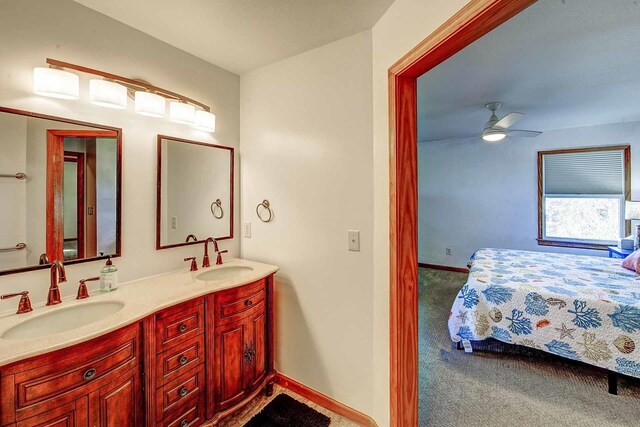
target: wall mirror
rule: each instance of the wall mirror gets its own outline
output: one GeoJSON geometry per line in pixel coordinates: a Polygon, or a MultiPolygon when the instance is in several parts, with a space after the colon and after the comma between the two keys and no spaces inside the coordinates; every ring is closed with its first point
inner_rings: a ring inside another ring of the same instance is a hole
{"type": "Polygon", "coordinates": [[[233,238],[233,218],[234,212],[233,193],[234,148],[209,144],[161,135],[157,139],[157,183],[157,203],[156,248],[161,249],[198,243],[211,237],[219,240],[233,238]]]}
{"type": "Polygon", "coordinates": [[[0,211],[0,275],[45,268],[56,259],[72,264],[121,254],[121,162],[122,142],[120,129],[24,111],[0,107],[0,197],[3,202],[0,211]]]}

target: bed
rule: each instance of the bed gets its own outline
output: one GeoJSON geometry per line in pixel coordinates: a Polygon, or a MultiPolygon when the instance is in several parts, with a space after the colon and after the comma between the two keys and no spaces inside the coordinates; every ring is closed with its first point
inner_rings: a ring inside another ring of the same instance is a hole
{"type": "Polygon", "coordinates": [[[482,249],[473,254],[468,280],[456,297],[449,316],[448,325],[451,338],[454,342],[467,344],[489,338],[537,349],[560,356],[604,368],[609,371],[640,378],[640,276],[620,266],[621,259],[501,249],[482,249]]]}

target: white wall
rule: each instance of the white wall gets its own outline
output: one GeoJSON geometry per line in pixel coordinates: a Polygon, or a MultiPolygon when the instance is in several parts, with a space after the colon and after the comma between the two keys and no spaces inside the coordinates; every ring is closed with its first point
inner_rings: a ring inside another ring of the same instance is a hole
{"type": "Polygon", "coordinates": [[[389,424],[389,183],[388,68],[408,52],[466,4],[466,0],[396,0],[373,28],[373,172],[374,194],[374,255],[372,265],[374,273],[374,339],[375,403],[375,419],[381,427],[389,424]]]}
{"type": "MultiPolygon", "coordinates": [[[[27,243],[26,205],[27,201],[27,181],[4,177],[0,179],[0,192],[3,196],[0,212],[0,248],[13,248],[17,243],[27,243]]],[[[27,143],[26,145],[27,123],[27,118],[0,114],[0,174],[14,174],[19,172],[26,173],[27,143]]],[[[0,269],[22,267],[26,265],[26,250],[19,251],[0,252],[0,269]]]]}
{"type": "MultiPolygon", "coordinates": [[[[537,151],[594,146],[617,145],[631,145],[632,165],[640,158],[640,121],[614,124],[547,131],[535,139],[508,139],[499,144],[485,144],[480,141],[458,140],[430,143],[420,143],[418,147],[419,193],[419,262],[464,267],[472,254],[479,248],[490,247],[607,256],[608,252],[539,246],[536,240],[538,231],[537,208],[537,151]],[[452,248],[452,256],[445,255],[445,247],[452,248]]],[[[640,170],[632,166],[632,198],[636,199],[639,191],[640,170]]]]}
{"type": "MultiPolygon", "coordinates": [[[[194,57],[70,0],[28,0],[20,1],[0,0],[0,105],[123,128],[123,257],[113,261],[119,268],[119,280],[126,281],[181,268],[185,265],[181,258],[194,255],[202,256],[201,245],[160,251],[155,251],[156,137],[158,133],[206,142],[237,147],[239,140],[239,77],[194,57]],[[205,133],[161,119],[148,118],[135,114],[131,105],[128,110],[113,110],[91,105],[88,101],[88,76],[81,74],[81,99],[77,101],[55,100],[34,95],[32,91],[32,71],[34,66],[43,66],[47,57],[53,58],[149,81],[154,84],[199,100],[210,106],[217,117],[217,130],[215,134],[205,133]]],[[[28,289],[36,303],[45,301],[48,285],[48,270],[0,277],[0,291],[6,292],[28,289]]],[[[104,263],[92,262],[67,267],[69,282],[61,286],[63,299],[74,298],[79,278],[94,276],[104,263]]],[[[239,238],[222,242],[223,249],[229,249],[233,257],[239,255],[239,238]]],[[[14,311],[17,303],[14,299],[0,302],[0,311],[14,311]]]]}
{"type": "Polygon", "coordinates": [[[97,253],[111,254],[116,252],[117,199],[116,201],[117,162],[116,141],[112,138],[96,138],[96,184],[97,242],[97,253]]]}
{"type": "Polygon", "coordinates": [[[243,257],[280,265],[276,286],[277,318],[277,339],[276,368],[281,372],[364,413],[373,414],[373,334],[372,243],[371,56],[371,32],[367,31],[243,75],[241,81],[242,221],[252,223],[252,238],[243,239],[243,257]],[[269,223],[259,222],[254,207],[264,199],[268,199],[273,207],[274,219],[269,223]],[[361,252],[347,252],[347,233],[349,229],[361,231],[361,252]]]}

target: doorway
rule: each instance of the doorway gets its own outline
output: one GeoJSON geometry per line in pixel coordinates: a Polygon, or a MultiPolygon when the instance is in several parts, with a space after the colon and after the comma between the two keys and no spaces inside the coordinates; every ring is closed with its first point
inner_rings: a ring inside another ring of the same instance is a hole
{"type": "Polygon", "coordinates": [[[390,213],[390,398],[390,417],[392,426],[418,426],[418,421],[418,237],[417,175],[417,78],[534,3],[537,0],[476,0],[472,1],[389,69],[390,213]]]}
{"type": "Polygon", "coordinates": [[[116,183],[115,167],[100,168],[97,159],[102,156],[113,157],[115,152],[117,133],[113,131],[80,130],[61,130],[49,129],[47,133],[46,225],[46,234],[47,238],[46,255],[50,261],[57,260],[70,261],[98,256],[99,253],[115,253],[114,244],[100,242],[101,228],[108,228],[115,223],[115,205],[112,197],[100,197],[101,189],[111,189],[116,183]]]}

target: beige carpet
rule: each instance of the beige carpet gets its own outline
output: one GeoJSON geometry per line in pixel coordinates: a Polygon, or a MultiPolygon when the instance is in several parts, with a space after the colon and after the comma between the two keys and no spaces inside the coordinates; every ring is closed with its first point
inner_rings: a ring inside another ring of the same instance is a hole
{"type": "Polygon", "coordinates": [[[447,327],[447,320],[452,303],[457,293],[466,281],[466,274],[419,268],[419,404],[420,426],[518,427],[539,426],[640,426],[640,379],[621,378],[619,382],[619,396],[607,394],[606,372],[588,365],[554,356],[547,353],[509,345],[492,340],[474,344],[474,354],[467,354],[452,346],[447,327]]]}

